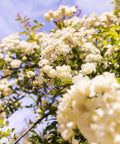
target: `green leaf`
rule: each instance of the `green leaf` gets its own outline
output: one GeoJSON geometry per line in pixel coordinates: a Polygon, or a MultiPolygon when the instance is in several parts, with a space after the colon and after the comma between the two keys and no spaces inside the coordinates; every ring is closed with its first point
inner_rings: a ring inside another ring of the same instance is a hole
{"type": "Polygon", "coordinates": [[[35,130],[31,130],[30,133],[30,134],[34,136],[37,135],[38,135],[36,131],[35,130]]]}
{"type": "Polygon", "coordinates": [[[5,60],[4,59],[0,59],[0,67],[1,69],[4,65],[5,60]]]}
{"type": "Polygon", "coordinates": [[[13,129],[10,131],[14,132],[15,130],[15,128],[11,128],[13,129]]]}
{"type": "Polygon", "coordinates": [[[24,34],[30,37],[31,37],[31,34],[29,32],[25,31],[22,32],[18,34],[21,35],[23,35],[24,34]]]}
{"type": "Polygon", "coordinates": [[[59,22],[55,21],[54,22],[57,27],[57,28],[62,29],[64,25],[63,26],[63,22],[57,23],[59,22]]]}
{"type": "Polygon", "coordinates": [[[34,26],[32,27],[33,31],[35,29],[41,29],[43,26],[43,24],[39,24],[41,25],[34,26]]]}
{"type": "Polygon", "coordinates": [[[105,47],[108,43],[108,41],[107,37],[104,41],[104,45],[105,47]]]}
{"type": "Polygon", "coordinates": [[[71,85],[72,84],[72,80],[70,79],[66,79],[64,83],[66,84],[70,84],[71,85]]]}
{"type": "Polygon", "coordinates": [[[40,25],[39,24],[37,20],[34,20],[34,22],[36,25],[40,25]]]}
{"type": "Polygon", "coordinates": [[[114,38],[118,38],[118,33],[115,31],[111,31],[113,30],[103,33],[109,35],[116,37],[114,38]]]}
{"type": "Polygon", "coordinates": [[[117,81],[120,85],[120,76],[118,79],[117,77],[117,81]]]}
{"type": "Polygon", "coordinates": [[[115,25],[110,28],[112,30],[116,30],[120,29],[120,26],[119,25],[115,25]]]}

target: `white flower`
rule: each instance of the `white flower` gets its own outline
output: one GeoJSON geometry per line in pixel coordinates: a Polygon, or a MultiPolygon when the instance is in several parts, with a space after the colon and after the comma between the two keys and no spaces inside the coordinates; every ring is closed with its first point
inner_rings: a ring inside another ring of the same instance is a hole
{"type": "Polygon", "coordinates": [[[68,140],[72,139],[71,138],[74,134],[74,128],[77,127],[80,131],[87,139],[89,143],[112,144],[119,144],[120,140],[120,90],[120,86],[117,82],[115,77],[113,73],[106,72],[101,75],[96,76],[96,77],[91,80],[87,77],[80,78],[78,82],[77,80],[68,92],[64,94],[60,101],[58,106],[57,117],[59,125],[58,129],[63,137],[64,139],[68,140]],[[91,96],[91,93],[95,94],[91,96]]]}
{"type": "Polygon", "coordinates": [[[3,95],[6,96],[10,96],[12,94],[12,90],[10,88],[7,88],[3,89],[3,95]]]}
{"type": "Polygon", "coordinates": [[[76,83],[82,78],[83,78],[83,75],[80,73],[72,78],[72,82],[75,84],[76,83]]]}
{"type": "Polygon", "coordinates": [[[81,67],[81,71],[83,75],[85,75],[89,74],[93,72],[96,72],[96,63],[85,63],[87,64],[82,64],[81,67]]]}
{"type": "Polygon", "coordinates": [[[107,48],[107,51],[105,52],[105,56],[109,56],[113,54],[115,52],[119,50],[120,49],[113,45],[108,44],[110,45],[108,45],[103,47],[103,48],[107,48]]]}
{"type": "Polygon", "coordinates": [[[47,82],[47,81],[43,76],[41,73],[37,78],[38,79],[38,83],[41,84],[45,83],[43,82],[47,82]]]}
{"type": "Polygon", "coordinates": [[[95,47],[92,43],[88,42],[89,43],[85,43],[82,47],[82,50],[88,53],[97,54],[101,53],[100,52],[100,50],[95,47]]]}
{"type": "Polygon", "coordinates": [[[70,6],[62,6],[62,5],[57,9],[59,10],[57,10],[53,12],[54,11],[49,11],[47,14],[46,12],[44,16],[47,22],[48,21],[49,22],[53,20],[51,19],[56,19],[57,20],[63,17],[69,17],[73,16],[73,14],[78,10],[74,7],[76,6],[68,7],[70,6]]]}
{"type": "Polygon", "coordinates": [[[12,68],[19,68],[22,62],[20,61],[22,60],[17,59],[13,59],[10,64],[12,68]]]}
{"type": "Polygon", "coordinates": [[[88,62],[100,62],[102,58],[103,57],[99,54],[90,54],[86,56],[85,61],[88,62]]]}
{"type": "Polygon", "coordinates": [[[43,72],[48,73],[52,70],[52,66],[46,65],[43,67],[43,72]]]}
{"type": "Polygon", "coordinates": [[[34,71],[35,72],[31,71],[28,71],[27,74],[28,79],[29,78],[33,78],[35,76],[36,72],[34,71]]]}
{"type": "Polygon", "coordinates": [[[48,63],[50,62],[46,59],[43,59],[39,61],[39,65],[42,66],[50,64],[48,63]]]}
{"type": "Polygon", "coordinates": [[[79,144],[79,141],[74,138],[72,138],[72,144],[79,144]]]}
{"type": "Polygon", "coordinates": [[[51,78],[55,78],[57,73],[56,71],[57,70],[51,69],[48,74],[51,78]]]}
{"type": "Polygon", "coordinates": [[[4,58],[3,57],[3,54],[1,52],[0,54],[0,59],[4,58]]]}
{"type": "Polygon", "coordinates": [[[27,60],[27,58],[28,57],[24,56],[22,58],[23,61],[27,60]]]}
{"type": "Polygon", "coordinates": [[[59,20],[62,16],[61,11],[57,10],[57,11],[53,13],[53,18],[57,20],[59,20]]]}
{"type": "Polygon", "coordinates": [[[5,112],[1,112],[3,113],[0,113],[0,120],[4,119],[6,117],[6,113],[5,112]]]}
{"type": "Polygon", "coordinates": [[[70,66],[66,65],[62,65],[64,66],[58,66],[56,67],[57,77],[58,77],[63,81],[67,79],[67,78],[71,78],[71,70],[70,66]]]}
{"type": "Polygon", "coordinates": [[[14,49],[19,43],[19,34],[17,33],[15,34],[9,35],[9,36],[2,39],[2,42],[1,47],[6,47],[5,53],[6,51],[7,53],[9,49],[8,48],[14,49]]]}
{"type": "Polygon", "coordinates": [[[44,16],[46,20],[46,21],[50,22],[52,19],[51,15],[48,14],[50,13],[45,13],[44,16]]]}
{"type": "Polygon", "coordinates": [[[5,61],[6,63],[10,63],[12,60],[13,59],[9,57],[11,56],[7,55],[5,57],[5,61]]]}

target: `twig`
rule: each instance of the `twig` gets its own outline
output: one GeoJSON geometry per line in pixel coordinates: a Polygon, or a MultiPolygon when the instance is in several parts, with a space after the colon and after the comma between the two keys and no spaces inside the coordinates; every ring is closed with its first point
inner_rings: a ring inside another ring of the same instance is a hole
{"type": "Polygon", "coordinates": [[[19,98],[18,99],[11,103],[7,104],[7,106],[5,106],[3,110],[0,110],[0,113],[4,112],[7,108],[9,106],[17,102],[25,97],[26,96],[23,96],[19,98]]]}
{"type": "Polygon", "coordinates": [[[21,139],[22,138],[33,128],[41,121],[50,114],[49,113],[45,114],[42,118],[39,119],[31,126],[25,131],[24,132],[17,140],[13,142],[13,144],[17,144],[17,141],[18,143],[21,139]]]}
{"type": "MultiPolygon", "coordinates": [[[[36,65],[34,65],[29,66],[28,64],[28,66],[16,68],[15,71],[14,71],[10,74],[4,76],[0,75],[0,79],[3,79],[18,73],[19,72],[23,71],[21,70],[25,71],[25,69],[30,68],[41,68],[41,67],[35,64],[36,65]]],[[[13,68],[13,70],[14,70],[14,69],[13,68]]]]}
{"type": "Polygon", "coordinates": [[[10,74],[3,76],[0,75],[0,79],[3,79],[13,75],[17,73],[19,71],[15,71],[10,74]]]}

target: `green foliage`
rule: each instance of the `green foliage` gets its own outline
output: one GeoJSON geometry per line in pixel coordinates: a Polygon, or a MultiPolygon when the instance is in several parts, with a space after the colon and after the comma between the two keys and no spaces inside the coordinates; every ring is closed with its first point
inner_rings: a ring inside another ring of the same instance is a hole
{"type": "Polygon", "coordinates": [[[63,20],[59,21],[54,21],[55,24],[58,29],[62,29],[64,27],[63,20]]]}
{"type": "Polygon", "coordinates": [[[116,0],[113,2],[111,3],[115,5],[115,9],[114,14],[118,16],[119,16],[120,12],[120,0],[116,0]]]}
{"type": "MultiPolygon", "coordinates": [[[[11,139],[12,138],[11,135],[14,131],[16,129],[12,128],[11,130],[9,129],[4,130],[4,128],[10,123],[8,121],[4,121],[3,119],[1,120],[0,121],[0,140],[3,138],[8,138],[8,141],[11,142],[12,142],[11,139]]],[[[7,144],[5,142],[4,144],[7,144]]],[[[1,144],[2,144],[4,143],[0,143],[1,144]]]]}
{"type": "Polygon", "coordinates": [[[4,65],[4,59],[0,59],[0,69],[2,69],[4,65]]]}
{"type": "MultiPolygon", "coordinates": [[[[120,27],[119,25],[116,25],[112,26],[106,29],[107,28],[99,28],[100,32],[101,33],[99,33],[92,38],[95,38],[96,40],[99,39],[101,36],[103,40],[103,44],[104,48],[105,49],[101,50],[101,55],[104,55],[107,49],[104,47],[110,44],[115,46],[115,47],[119,49],[119,41],[120,31],[120,27]]],[[[99,70],[103,70],[112,72],[116,74],[117,79],[119,79],[120,75],[119,69],[120,69],[119,65],[120,59],[120,52],[118,49],[113,55],[109,57],[107,55],[105,59],[104,58],[104,62],[105,62],[109,63],[109,67],[107,67],[107,69],[102,68],[102,63],[100,64],[98,68],[99,70]]]]}

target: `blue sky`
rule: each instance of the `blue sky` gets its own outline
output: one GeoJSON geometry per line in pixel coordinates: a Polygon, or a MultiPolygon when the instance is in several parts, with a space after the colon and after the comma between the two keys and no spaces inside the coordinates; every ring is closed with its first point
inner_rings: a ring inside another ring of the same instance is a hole
{"type": "MultiPolygon", "coordinates": [[[[31,19],[31,21],[35,19],[36,19],[40,22],[45,22],[43,15],[45,13],[52,9],[52,10],[56,10],[60,4],[65,5],[78,5],[82,12],[81,16],[85,14],[88,15],[93,12],[100,14],[105,11],[111,11],[113,7],[110,3],[113,0],[45,0],[47,1],[41,0],[0,0],[0,39],[10,34],[22,31],[24,29],[22,29],[23,27],[18,23],[20,22],[15,21],[15,20],[17,16],[17,12],[18,14],[19,12],[22,17],[26,15],[27,14],[31,19]]],[[[44,30],[46,31],[46,30],[50,29],[50,25],[46,25],[44,30]]]]}
{"type": "MultiPolygon", "coordinates": [[[[45,24],[45,20],[43,15],[50,10],[56,10],[59,6],[60,5],[77,5],[82,11],[81,18],[85,13],[85,15],[89,15],[93,12],[95,12],[100,15],[101,13],[106,11],[110,11],[113,9],[113,5],[112,5],[109,3],[113,0],[0,0],[0,42],[2,38],[9,35],[10,34],[19,32],[23,31],[23,26],[20,25],[19,22],[15,21],[15,20],[17,17],[17,13],[21,13],[20,14],[22,17],[26,15],[27,14],[31,19],[32,22],[35,19],[42,23],[43,21],[45,24]]],[[[32,111],[30,110],[21,110],[21,111],[16,113],[15,115],[10,118],[11,122],[10,127],[15,126],[17,130],[18,131],[19,131],[23,130],[23,126],[25,129],[25,124],[24,120],[26,120],[31,117],[32,111]]],[[[51,25],[46,22],[46,26],[45,26],[44,30],[47,31],[51,28],[51,25]]],[[[25,100],[28,101],[28,100],[29,99],[25,100]]]]}

